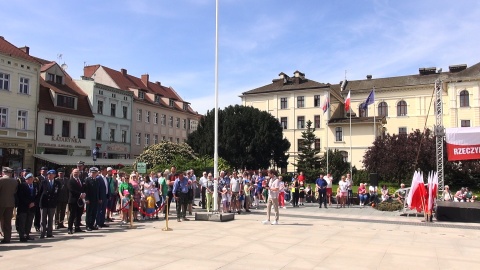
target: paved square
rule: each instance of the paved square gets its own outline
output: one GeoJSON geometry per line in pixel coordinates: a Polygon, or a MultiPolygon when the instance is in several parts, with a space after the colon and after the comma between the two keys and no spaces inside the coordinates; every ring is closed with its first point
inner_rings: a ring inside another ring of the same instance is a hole
{"type": "Polygon", "coordinates": [[[165,221],[145,221],[136,223],[133,230],[115,223],[109,228],[88,233],[67,234],[66,229],[54,231],[55,238],[39,239],[26,243],[18,243],[18,235],[14,233],[12,243],[0,245],[0,269],[182,269],[362,269],[476,269],[480,263],[480,224],[473,224],[436,222],[432,224],[421,223],[422,217],[403,217],[396,213],[380,212],[373,209],[356,207],[340,209],[319,209],[315,204],[304,207],[281,209],[279,225],[264,225],[260,222],[265,219],[265,209],[253,210],[251,214],[236,215],[234,221],[220,223],[199,221],[169,222],[174,231],[166,232],[161,230],[165,225],[165,221]]]}

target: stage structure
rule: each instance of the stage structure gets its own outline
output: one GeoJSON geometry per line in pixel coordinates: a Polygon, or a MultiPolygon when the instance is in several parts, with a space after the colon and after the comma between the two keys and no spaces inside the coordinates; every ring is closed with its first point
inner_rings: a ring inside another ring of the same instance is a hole
{"type": "Polygon", "coordinates": [[[436,141],[436,159],[438,179],[438,194],[437,198],[441,198],[441,194],[443,194],[444,188],[444,149],[444,145],[445,129],[443,125],[443,104],[442,100],[443,88],[443,82],[438,79],[435,82],[435,112],[436,122],[434,130],[436,141]]]}

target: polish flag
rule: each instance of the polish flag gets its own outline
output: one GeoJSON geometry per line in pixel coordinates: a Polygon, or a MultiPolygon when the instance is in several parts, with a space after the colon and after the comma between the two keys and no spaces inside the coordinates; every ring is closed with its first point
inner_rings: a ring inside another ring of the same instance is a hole
{"type": "Polygon", "coordinates": [[[414,209],[418,210],[416,211],[418,212],[422,212],[425,206],[426,199],[427,193],[424,185],[423,178],[423,173],[415,173],[413,178],[412,180],[412,184],[407,201],[409,204],[409,208],[413,210],[414,209]]]}
{"type": "Polygon", "coordinates": [[[349,91],[347,96],[345,100],[345,111],[347,111],[347,113],[350,109],[350,91],[349,91]]]}

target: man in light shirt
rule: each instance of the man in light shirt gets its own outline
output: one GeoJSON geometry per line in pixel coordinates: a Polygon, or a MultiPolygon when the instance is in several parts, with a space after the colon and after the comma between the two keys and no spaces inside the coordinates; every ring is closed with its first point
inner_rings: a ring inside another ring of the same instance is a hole
{"type": "Polygon", "coordinates": [[[267,212],[267,220],[263,221],[263,224],[267,224],[270,223],[271,209],[272,205],[273,205],[275,213],[275,221],[271,222],[272,225],[278,225],[279,215],[278,199],[279,189],[279,181],[277,178],[276,173],[274,170],[270,169],[268,172],[269,180],[268,186],[264,187],[268,190],[267,212]]]}

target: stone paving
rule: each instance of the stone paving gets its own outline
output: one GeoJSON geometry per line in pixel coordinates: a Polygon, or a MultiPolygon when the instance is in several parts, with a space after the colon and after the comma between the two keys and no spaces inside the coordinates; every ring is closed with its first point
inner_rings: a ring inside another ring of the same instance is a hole
{"type": "Polygon", "coordinates": [[[220,223],[216,222],[192,221],[178,222],[174,219],[170,221],[171,232],[161,231],[165,224],[163,220],[138,222],[133,229],[112,222],[112,227],[91,232],[68,235],[65,229],[54,231],[55,238],[39,239],[25,243],[20,243],[15,232],[11,244],[0,244],[0,269],[199,269],[410,269],[477,269],[480,262],[480,224],[435,222],[430,224],[423,223],[421,217],[401,216],[399,212],[382,212],[369,208],[354,207],[338,209],[333,207],[326,209],[311,204],[298,208],[280,209],[280,225],[264,225],[260,222],[266,218],[264,207],[247,214],[236,215],[234,221],[220,223]]]}

